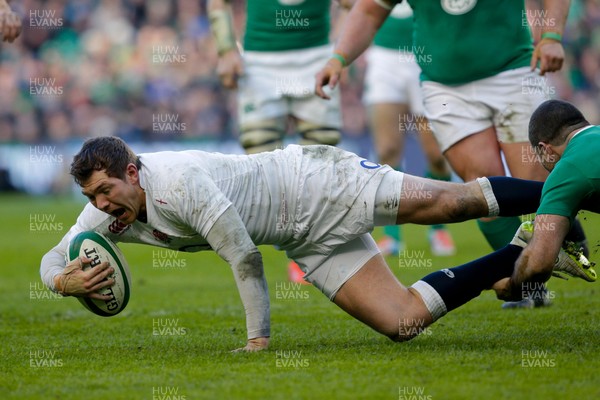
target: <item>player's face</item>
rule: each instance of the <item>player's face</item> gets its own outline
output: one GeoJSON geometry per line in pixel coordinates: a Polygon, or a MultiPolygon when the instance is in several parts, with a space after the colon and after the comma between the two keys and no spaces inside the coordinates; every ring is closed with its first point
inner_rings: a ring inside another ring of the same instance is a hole
{"type": "Polygon", "coordinates": [[[108,176],[104,170],[102,171],[94,171],[88,180],[82,183],[82,192],[96,208],[116,218],[121,222],[125,224],[131,224],[137,219],[141,212],[145,211],[143,196],[140,196],[139,185],[137,185],[137,170],[133,178],[128,170],[124,180],[117,178],[108,176]]]}
{"type": "Polygon", "coordinates": [[[535,149],[539,160],[541,164],[548,172],[552,172],[556,164],[561,157],[556,153],[546,144],[540,143],[535,149]]]}

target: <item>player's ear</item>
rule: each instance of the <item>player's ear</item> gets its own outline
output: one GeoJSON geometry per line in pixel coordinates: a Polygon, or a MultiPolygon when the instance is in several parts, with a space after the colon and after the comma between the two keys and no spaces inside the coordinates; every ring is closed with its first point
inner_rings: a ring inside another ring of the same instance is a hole
{"type": "Polygon", "coordinates": [[[134,163],[129,163],[126,168],[126,176],[129,182],[133,184],[135,184],[139,182],[139,172],[137,168],[134,163]]]}

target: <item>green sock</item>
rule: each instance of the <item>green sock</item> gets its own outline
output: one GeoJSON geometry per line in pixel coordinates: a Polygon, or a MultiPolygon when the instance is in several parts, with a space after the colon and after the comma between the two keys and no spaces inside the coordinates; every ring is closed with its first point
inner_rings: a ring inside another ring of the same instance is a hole
{"type": "MultiPolygon", "coordinates": [[[[451,179],[451,175],[442,175],[436,174],[432,172],[428,169],[425,175],[426,178],[444,181],[450,181],[451,179]]],[[[433,224],[435,225],[431,225],[430,229],[433,230],[441,229],[445,229],[445,225],[441,224],[433,224]]]]}
{"type": "Polygon", "coordinates": [[[389,226],[384,226],[384,234],[392,238],[398,242],[401,242],[401,227],[396,225],[387,225],[389,226]]]}
{"type": "Polygon", "coordinates": [[[479,228],[494,251],[498,250],[508,245],[519,228],[521,223],[520,217],[501,217],[490,221],[484,222],[478,219],[477,221],[479,228]]]}

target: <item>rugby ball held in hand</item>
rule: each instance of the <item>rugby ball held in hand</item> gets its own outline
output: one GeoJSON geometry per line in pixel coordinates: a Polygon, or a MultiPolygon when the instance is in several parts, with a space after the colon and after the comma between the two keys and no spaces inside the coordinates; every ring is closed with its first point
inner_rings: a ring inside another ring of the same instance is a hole
{"type": "Polygon", "coordinates": [[[87,297],[77,297],[78,300],[88,309],[95,314],[106,317],[115,315],[121,312],[127,305],[130,295],[130,289],[131,281],[129,268],[123,255],[119,248],[109,239],[99,233],[91,231],[86,231],[80,233],[73,238],[70,243],[67,255],[67,263],[79,257],[86,257],[92,260],[90,263],[82,265],[84,270],[95,267],[103,262],[107,261],[115,271],[108,277],[114,279],[115,283],[111,286],[98,290],[98,293],[111,296],[110,300],[100,300],[87,297]]]}

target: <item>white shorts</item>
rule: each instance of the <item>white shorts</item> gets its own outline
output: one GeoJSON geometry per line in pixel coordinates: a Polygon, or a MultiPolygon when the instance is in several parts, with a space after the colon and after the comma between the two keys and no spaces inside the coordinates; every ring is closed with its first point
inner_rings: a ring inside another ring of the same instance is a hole
{"type": "MultiPolygon", "coordinates": [[[[287,252],[288,257],[296,261],[305,274],[305,278],[332,300],[341,286],[349,279],[371,258],[379,252],[369,233],[373,230],[375,222],[382,219],[376,213],[383,213],[385,219],[390,212],[389,207],[378,207],[376,198],[384,198],[389,191],[379,189],[383,181],[396,185],[394,190],[399,192],[401,185],[397,179],[387,180],[388,175],[404,176],[387,165],[380,165],[334,147],[326,146],[309,146],[304,148],[305,152],[302,168],[305,173],[297,194],[297,201],[289,205],[297,211],[288,226],[301,227],[288,242],[280,243],[280,247],[287,252]],[[316,163],[309,158],[316,158],[329,161],[322,163],[316,163]],[[315,152],[311,149],[325,149],[321,152],[315,152]]],[[[397,215],[398,201],[393,212],[397,215]]]]}
{"type": "Polygon", "coordinates": [[[324,100],[314,94],[315,78],[316,73],[323,67],[332,54],[332,49],[330,45],[306,49],[274,52],[254,52],[248,51],[243,54],[244,67],[245,74],[238,80],[238,112],[240,124],[264,121],[264,120],[292,115],[302,120],[326,127],[341,128],[341,119],[339,87],[332,91],[330,100],[324,100]]]}
{"type": "Polygon", "coordinates": [[[412,113],[418,115],[424,115],[423,98],[419,78],[421,71],[412,53],[399,51],[373,45],[366,54],[367,62],[367,69],[365,77],[365,92],[363,100],[367,105],[382,103],[408,104],[412,113]]]}
{"type": "Polygon", "coordinates": [[[425,114],[431,124],[435,135],[443,153],[464,138],[493,126],[495,127],[499,141],[507,143],[528,142],[528,125],[530,117],[534,110],[552,94],[553,90],[547,83],[547,78],[539,75],[537,71],[531,72],[528,66],[506,71],[494,76],[461,85],[451,86],[429,81],[422,82],[425,110],[425,114]]]}
{"type": "Polygon", "coordinates": [[[370,233],[365,233],[360,236],[346,243],[336,246],[329,255],[325,256],[318,254],[310,254],[300,257],[294,259],[298,264],[302,270],[307,272],[304,276],[305,280],[311,283],[320,290],[332,301],[341,287],[365,265],[367,261],[380,252],[380,251],[370,233]],[[313,265],[317,265],[317,268],[307,268],[313,265]]]}

